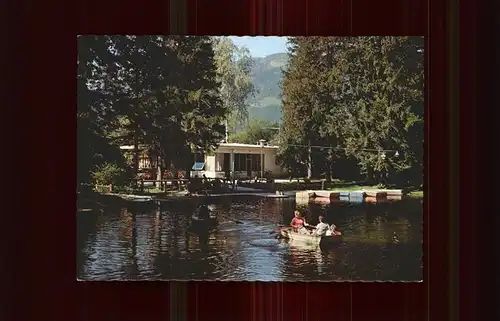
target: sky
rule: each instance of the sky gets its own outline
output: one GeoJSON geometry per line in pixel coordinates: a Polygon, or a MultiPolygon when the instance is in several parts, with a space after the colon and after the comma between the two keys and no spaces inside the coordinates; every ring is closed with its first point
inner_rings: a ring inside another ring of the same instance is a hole
{"type": "Polygon", "coordinates": [[[276,53],[286,53],[286,45],[287,37],[266,36],[268,37],[262,36],[253,37],[247,36],[241,37],[231,36],[229,37],[236,45],[240,46],[244,45],[248,48],[252,57],[264,57],[276,53]]]}

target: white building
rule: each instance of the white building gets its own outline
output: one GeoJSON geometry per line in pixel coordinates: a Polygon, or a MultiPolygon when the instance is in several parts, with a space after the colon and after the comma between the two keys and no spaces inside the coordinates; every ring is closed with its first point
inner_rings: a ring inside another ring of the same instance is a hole
{"type": "Polygon", "coordinates": [[[279,147],[266,145],[261,140],[260,144],[221,143],[213,153],[209,154],[197,154],[192,170],[191,176],[197,175],[200,176],[204,175],[209,178],[223,178],[234,172],[236,178],[250,178],[259,177],[269,171],[272,175],[277,175],[281,173],[282,169],[276,160],[277,152],[279,147]]]}
{"type": "MultiPolygon", "coordinates": [[[[279,147],[266,145],[261,140],[260,144],[221,143],[215,151],[211,153],[201,153],[195,154],[194,163],[191,170],[191,178],[196,175],[200,177],[204,175],[209,178],[221,178],[228,177],[233,171],[236,178],[251,178],[265,176],[268,171],[274,176],[282,173],[282,169],[276,160],[276,158],[279,147]]],[[[151,163],[146,151],[145,146],[140,146],[139,165],[139,169],[154,169],[157,163],[151,163]]],[[[135,146],[120,146],[121,151],[133,151],[135,146]]],[[[131,155],[128,156],[132,160],[131,155]]]]}

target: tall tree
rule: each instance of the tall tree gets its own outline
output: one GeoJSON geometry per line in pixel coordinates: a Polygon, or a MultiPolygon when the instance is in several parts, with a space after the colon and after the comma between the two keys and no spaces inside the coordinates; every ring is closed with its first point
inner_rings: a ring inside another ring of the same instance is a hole
{"type": "Polygon", "coordinates": [[[248,108],[247,103],[254,94],[255,90],[251,75],[252,59],[248,50],[246,47],[240,47],[236,45],[227,37],[214,37],[213,39],[217,72],[217,78],[220,85],[220,95],[225,108],[229,111],[225,126],[229,125],[232,132],[234,132],[238,126],[246,123],[248,119],[248,108]]]}
{"type": "Polygon", "coordinates": [[[313,163],[311,147],[305,147],[316,144],[321,116],[317,111],[318,103],[318,85],[317,78],[319,75],[319,70],[317,64],[317,59],[321,56],[321,52],[316,49],[317,37],[297,37],[289,39],[289,64],[284,74],[282,85],[282,108],[283,128],[280,141],[283,147],[279,156],[284,163],[296,170],[301,168],[307,172],[307,176],[311,178],[313,163]]]}
{"type": "MultiPolygon", "coordinates": [[[[406,37],[362,37],[352,39],[345,43],[338,66],[348,78],[343,77],[349,88],[343,95],[340,104],[344,119],[342,126],[344,141],[348,154],[355,157],[370,181],[383,182],[387,180],[388,175],[407,172],[422,172],[423,112],[423,39],[406,37]],[[394,150],[399,152],[384,152],[384,150],[394,150]],[[422,46],[418,45],[420,40],[422,46]]],[[[413,177],[411,181],[416,182],[417,177],[413,177]]]]}
{"type": "Polygon", "coordinates": [[[165,36],[114,36],[105,38],[104,50],[108,59],[96,63],[95,71],[96,79],[94,87],[106,97],[106,106],[101,106],[105,114],[110,114],[114,117],[104,123],[108,136],[114,139],[116,144],[131,143],[136,146],[135,163],[136,170],[138,165],[138,144],[143,143],[149,147],[149,152],[167,165],[173,164],[184,167],[192,160],[190,147],[195,146],[204,149],[210,149],[219,143],[223,137],[224,129],[221,124],[226,115],[226,109],[221,102],[212,45],[210,37],[165,36]]]}
{"type": "Polygon", "coordinates": [[[282,139],[285,143],[281,152],[283,163],[291,167],[301,164],[309,164],[318,171],[332,172],[332,165],[335,159],[344,164],[355,159],[369,180],[381,182],[389,178],[393,181],[405,177],[415,183],[421,178],[422,166],[423,120],[423,39],[419,37],[382,37],[304,38],[291,38],[290,65],[283,79],[283,124],[282,139]],[[327,148],[305,153],[310,142],[327,148]]]}
{"type": "Polygon", "coordinates": [[[192,144],[206,150],[219,143],[222,138],[223,128],[220,123],[227,113],[219,98],[219,85],[217,81],[212,44],[208,37],[163,36],[159,37],[133,37],[135,46],[128,46],[126,61],[131,67],[124,70],[129,76],[124,88],[140,87],[125,96],[124,102],[135,101],[133,111],[127,108],[124,109],[127,117],[133,116],[136,125],[150,149],[164,160],[166,167],[171,164],[185,167],[190,156],[192,144]],[[142,65],[135,64],[142,60],[142,65]]]}
{"type": "Polygon", "coordinates": [[[123,158],[117,147],[113,145],[106,135],[106,124],[112,119],[113,115],[112,109],[109,106],[109,97],[102,87],[103,78],[106,74],[102,66],[107,64],[112,57],[108,51],[109,39],[106,37],[90,36],[78,36],[77,41],[78,46],[77,67],[77,157],[78,162],[77,167],[77,179],[78,183],[90,182],[91,178],[90,172],[100,165],[106,162],[114,162],[119,164],[123,164],[123,158]]]}

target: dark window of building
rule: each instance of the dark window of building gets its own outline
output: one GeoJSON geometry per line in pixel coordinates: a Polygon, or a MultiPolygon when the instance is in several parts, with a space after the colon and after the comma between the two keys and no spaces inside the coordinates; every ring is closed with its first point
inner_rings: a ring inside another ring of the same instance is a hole
{"type": "Polygon", "coordinates": [[[252,154],[250,155],[249,155],[252,161],[252,171],[260,171],[260,155],[258,154],[252,154]]]}
{"type": "Polygon", "coordinates": [[[195,156],[195,162],[202,162],[206,161],[204,159],[204,154],[202,153],[196,153],[195,156]]]}
{"type": "Polygon", "coordinates": [[[246,171],[246,154],[234,154],[235,161],[234,170],[237,171],[246,171]]]}
{"type": "MultiPolygon", "coordinates": [[[[241,172],[250,170],[256,172],[261,171],[261,156],[263,161],[265,156],[266,155],[254,154],[234,154],[234,169],[235,171],[239,171],[241,172]]],[[[225,155],[225,159],[226,161],[226,157],[225,155]]]]}
{"type": "Polygon", "coordinates": [[[230,171],[230,153],[224,153],[223,164],[223,171],[227,173],[230,171]]]}

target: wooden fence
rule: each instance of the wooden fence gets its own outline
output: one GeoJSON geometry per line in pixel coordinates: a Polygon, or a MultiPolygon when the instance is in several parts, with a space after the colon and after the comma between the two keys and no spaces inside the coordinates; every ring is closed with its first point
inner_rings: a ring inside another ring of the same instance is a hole
{"type": "MultiPolygon", "coordinates": [[[[169,179],[156,180],[134,179],[133,182],[135,182],[139,192],[143,193],[147,188],[158,188],[162,191],[167,192],[167,186],[174,186],[181,190],[192,180],[190,179],[182,178],[167,178],[169,179]]],[[[221,183],[222,187],[225,187],[234,189],[236,185],[236,180],[224,179],[218,179],[221,183]]],[[[95,190],[112,193],[113,191],[113,184],[107,185],[94,185],[95,190]]],[[[203,181],[207,182],[211,182],[217,180],[217,178],[199,178],[203,181]]]]}

